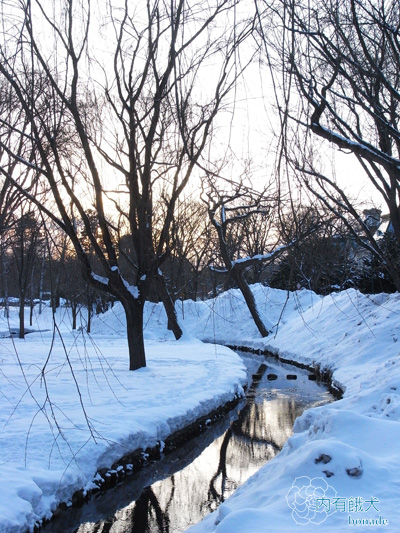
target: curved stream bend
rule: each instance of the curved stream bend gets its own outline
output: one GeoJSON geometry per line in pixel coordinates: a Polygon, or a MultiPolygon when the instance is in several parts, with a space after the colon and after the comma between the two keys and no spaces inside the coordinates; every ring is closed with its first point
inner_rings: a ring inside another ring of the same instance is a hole
{"type": "Polygon", "coordinates": [[[41,530],[45,531],[71,533],[107,532],[176,533],[184,531],[190,526],[198,522],[232,494],[241,484],[278,453],[292,432],[294,421],[305,409],[328,402],[333,399],[325,387],[311,379],[308,372],[269,358],[239,352],[254,379],[246,396],[246,400],[219,422],[197,437],[122,482],[113,489],[96,495],[80,509],[71,509],[41,530]]]}

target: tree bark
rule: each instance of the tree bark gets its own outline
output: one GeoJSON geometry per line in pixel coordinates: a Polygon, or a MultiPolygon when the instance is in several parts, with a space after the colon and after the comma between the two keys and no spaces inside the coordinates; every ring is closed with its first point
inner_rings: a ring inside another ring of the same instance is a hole
{"type": "Polygon", "coordinates": [[[178,321],[178,319],[174,303],[170,294],[166,286],[164,278],[161,274],[157,274],[156,279],[158,290],[159,296],[162,301],[167,315],[168,321],[167,328],[174,333],[175,339],[178,340],[180,339],[183,333],[178,321]]]}
{"type": "Polygon", "coordinates": [[[33,267],[31,273],[30,293],[30,327],[34,326],[33,325],[33,321],[34,301],[34,273],[35,269],[33,264],[33,267]]]}
{"type": "Polygon", "coordinates": [[[92,310],[92,306],[91,301],[89,304],[88,302],[88,307],[87,322],[87,326],[86,330],[89,335],[91,332],[91,322],[92,310]]]}
{"type": "Polygon", "coordinates": [[[3,279],[4,285],[4,317],[9,320],[9,310],[8,291],[8,281],[7,272],[8,274],[5,264],[5,260],[4,255],[3,253],[2,264],[3,279]]]}
{"type": "Polygon", "coordinates": [[[19,338],[24,340],[25,336],[25,325],[24,327],[25,321],[24,313],[25,297],[25,293],[22,289],[20,292],[19,307],[19,338]]]}
{"type": "Polygon", "coordinates": [[[71,302],[72,320],[72,330],[76,330],[77,328],[77,303],[75,302],[71,302]]]}
{"type": "Polygon", "coordinates": [[[235,266],[231,271],[235,281],[242,293],[248,308],[257,328],[260,333],[262,337],[266,337],[270,334],[263,322],[257,309],[256,302],[253,294],[246,280],[244,279],[243,272],[235,269],[235,266]]]}
{"type": "Polygon", "coordinates": [[[263,322],[257,309],[255,298],[247,282],[244,277],[243,270],[237,264],[233,265],[230,257],[226,240],[226,231],[228,222],[225,217],[224,206],[222,206],[221,223],[218,223],[215,217],[215,213],[216,209],[209,209],[209,216],[212,223],[217,231],[221,255],[227,272],[237,284],[242,293],[248,308],[258,330],[262,337],[267,337],[269,332],[263,322]]]}
{"type": "Polygon", "coordinates": [[[146,366],[146,365],[143,330],[143,318],[144,304],[138,299],[132,299],[121,301],[124,308],[126,317],[127,335],[129,354],[129,370],[136,370],[146,366]]]}
{"type": "Polygon", "coordinates": [[[42,262],[41,266],[40,277],[39,296],[39,315],[43,314],[42,313],[43,290],[44,277],[45,265],[45,252],[43,252],[42,262]]]}

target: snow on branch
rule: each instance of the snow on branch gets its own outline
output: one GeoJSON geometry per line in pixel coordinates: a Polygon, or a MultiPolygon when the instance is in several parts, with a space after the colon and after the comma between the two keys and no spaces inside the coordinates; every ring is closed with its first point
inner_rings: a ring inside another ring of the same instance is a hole
{"type": "Polygon", "coordinates": [[[133,285],[129,284],[121,275],[121,278],[126,288],[135,299],[138,299],[139,297],[139,290],[137,286],[135,285],[133,285]]]}
{"type": "MultiPolygon", "coordinates": [[[[97,274],[92,271],[90,274],[92,281],[100,289],[108,291],[110,290],[110,281],[108,277],[101,276],[97,274]]],[[[113,266],[110,270],[114,273],[119,274],[119,277],[122,282],[124,286],[128,291],[135,299],[139,299],[139,290],[138,286],[129,284],[120,274],[117,266],[113,266]]]]}
{"type": "Polygon", "coordinates": [[[209,267],[212,272],[215,272],[221,274],[225,274],[229,272],[226,268],[221,268],[215,267],[211,265],[210,267],[209,267]]]}
{"type": "Polygon", "coordinates": [[[274,251],[267,254],[259,254],[252,257],[241,258],[232,262],[232,268],[236,268],[241,269],[259,263],[273,260],[280,255],[286,250],[294,245],[298,241],[294,241],[288,244],[282,245],[275,249],[274,251]]]}
{"type": "Polygon", "coordinates": [[[366,143],[355,142],[338,134],[327,128],[326,128],[317,122],[313,121],[311,125],[311,128],[313,132],[335,144],[340,148],[349,150],[355,154],[368,160],[371,160],[378,164],[382,165],[385,167],[389,166],[391,170],[394,168],[400,169],[400,160],[392,157],[385,153],[374,148],[373,146],[366,143]]]}
{"type": "Polygon", "coordinates": [[[101,285],[104,290],[104,286],[108,286],[109,282],[109,279],[105,277],[99,275],[93,272],[90,273],[92,279],[97,283],[101,284],[101,285]]]}

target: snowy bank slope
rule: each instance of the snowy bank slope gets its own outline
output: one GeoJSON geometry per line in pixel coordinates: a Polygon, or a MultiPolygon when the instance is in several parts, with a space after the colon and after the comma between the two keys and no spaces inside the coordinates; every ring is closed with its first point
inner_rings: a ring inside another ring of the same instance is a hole
{"type": "MultiPolygon", "coordinates": [[[[26,524],[32,525],[38,516],[48,516],[58,501],[68,500],[74,490],[89,483],[97,469],[109,465],[129,448],[152,444],[233,395],[244,381],[244,372],[240,360],[229,351],[220,347],[203,345],[193,338],[270,350],[288,359],[332,369],[334,378],[345,391],[344,398],[332,404],[307,411],[296,421],[295,432],[279,455],[256,474],[213,514],[193,528],[193,532],[239,532],[321,531],[336,532],[349,527],[367,527],[376,531],[400,532],[400,423],[400,328],[400,295],[369,296],[349,291],[322,298],[306,290],[290,294],[260,286],[252,286],[260,311],[274,333],[266,339],[260,338],[238,291],[233,290],[207,302],[185,302],[177,306],[184,321],[185,337],[176,344],[165,330],[165,317],[161,306],[146,306],[145,332],[149,363],[148,368],[132,373],[126,372],[127,362],[123,315],[119,306],[93,321],[93,336],[72,335],[68,313],[56,317],[65,344],[57,337],[44,374],[46,382],[41,379],[40,370],[49,354],[52,324],[51,314],[39,316],[37,328],[51,330],[28,335],[25,341],[0,339],[1,389],[0,531],[21,531],[26,524]],[[67,359],[72,361],[88,419],[84,417],[67,359]],[[53,402],[58,429],[46,397],[46,383],[53,402]],[[378,525],[366,525],[367,520],[378,520],[378,525]],[[20,358],[24,376],[18,364],[15,347],[20,358]],[[90,439],[90,426],[98,443],[90,439]]],[[[7,330],[7,324],[0,325],[0,331],[7,330]]]]}
{"type": "Polygon", "coordinates": [[[315,531],[338,532],[350,527],[369,530],[395,532],[400,531],[400,300],[400,294],[366,296],[352,290],[321,298],[304,290],[291,294],[288,302],[286,293],[259,287],[253,287],[261,310],[276,326],[285,301],[286,305],[276,334],[262,341],[249,323],[245,323],[238,293],[228,294],[207,305],[214,308],[216,319],[212,318],[204,311],[198,323],[214,319],[214,338],[230,344],[240,343],[255,348],[265,348],[285,358],[311,365],[316,364],[333,370],[333,378],[345,391],[343,400],[307,411],[295,423],[294,434],[286,444],[282,452],[255,475],[215,512],[189,531],[195,533],[222,533],[300,531],[315,531]],[[223,316],[230,328],[223,327],[223,316]]]}
{"type": "Polygon", "coordinates": [[[53,340],[52,314],[49,309],[37,317],[33,327],[42,331],[28,334],[25,340],[3,338],[8,329],[17,325],[16,310],[12,310],[10,323],[0,322],[0,378],[1,382],[0,405],[0,529],[2,533],[21,532],[33,527],[37,520],[51,515],[58,503],[69,500],[75,490],[90,486],[96,472],[103,467],[110,468],[113,462],[131,450],[151,446],[242,392],[241,384],[245,382],[245,370],[239,357],[227,348],[205,344],[187,336],[178,342],[172,340],[165,327],[165,316],[159,306],[147,306],[146,340],[148,367],[129,373],[127,347],[124,337],[125,326],[120,308],[116,307],[92,325],[95,331],[90,337],[79,332],[72,334],[69,313],[62,308],[55,319],[62,336],[57,331],[53,340]]]}

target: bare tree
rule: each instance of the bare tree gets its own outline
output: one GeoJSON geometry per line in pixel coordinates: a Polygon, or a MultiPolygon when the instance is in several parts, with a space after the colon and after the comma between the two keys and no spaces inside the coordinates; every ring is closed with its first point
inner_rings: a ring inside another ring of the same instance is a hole
{"type": "MultiPolygon", "coordinates": [[[[8,289],[9,275],[12,271],[10,259],[13,251],[15,256],[15,247],[19,247],[24,239],[20,231],[21,220],[26,215],[20,214],[28,209],[26,200],[20,190],[13,187],[13,180],[18,179],[21,185],[26,186],[31,193],[35,187],[35,179],[31,177],[29,168],[21,167],[18,163],[19,158],[25,158],[29,160],[31,156],[28,143],[26,139],[27,121],[22,118],[23,114],[18,105],[18,100],[3,80],[0,81],[0,122],[11,124],[11,128],[3,129],[0,134],[1,138],[0,155],[0,240],[1,274],[6,315],[8,316],[8,289]],[[14,139],[13,130],[14,126],[20,129],[17,140],[14,139]],[[12,149],[15,157],[10,154],[12,149]]],[[[19,272],[18,281],[18,292],[24,292],[23,286],[27,287],[28,280],[26,276],[31,270],[31,264],[26,272],[19,272]]],[[[20,326],[20,338],[24,336],[24,326],[23,322],[24,304],[20,302],[20,315],[21,319],[20,326]]],[[[22,266],[25,255],[25,245],[19,248],[22,254],[16,264],[22,266]]]]}
{"type": "MultiPolygon", "coordinates": [[[[220,0],[200,6],[183,0],[168,2],[148,0],[139,6],[135,3],[110,1],[105,6],[86,0],[46,3],[39,0],[21,0],[16,8],[3,13],[3,43],[0,49],[0,75],[20,104],[22,120],[29,124],[29,136],[33,154],[30,160],[19,158],[15,150],[8,151],[18,162],[27,166],[40,181],[39,195],[29,198],[66,232],[72,243],[86,278],[94,287],[108,292],[121,302],[125,311],[131,370],[146,366],[143,336],[143,308],[152,284],[157,283],[177,338],[181,334],[174,308],[159,269],[171,251],[170,230],[177,201],[198,163],[202,161],[212,132],[213,122],[234,86],[241,70],[236,64],[236,50],[252,31],[252,22],[238,22],[233,28],[231,13],[237,3],[233,0],[220,0]],[[121,217],[133,251],[129,272],[123,272],[118,247],[120,228],[116,222],[116,212],[121,217]],[[154,232],[154,207],[157,194],[164,195],[165,217],[160,231],[154,232]],[[78,229],[78,220],[83,225],[96,257],[94,264],[84,247],[78,229]],[[98,231],[93,232],[88,214],[90,208],[96,213],[98,231]],[[59,213],[48,208],[45,195],[51,192],[59,213]],[[98,33],[102,31],[103,47],[108,53],[99,52],[98,33]],[[207,75],[209,80],[205,89],[200,89],[198,81],[207,75]]],[[[6,121],[0,125],[18,141],[21,128],[17,124],[6,121]]],[[[13,185],[29,196],[25,188],[14,179],[13,185]]]]}
{"type": "MultiPolygon", "coordinates": [[[[14,213],[19,207],[21,202],[21,194],[12,187],[9,179],[6,175],[5,177],[0,178],[0,243],[1,273],[2,294],[4,299],[4,304],[5,314],[8,318],[8,275],[12,264],[8,260],[9,252],[12,246],[13,236],[12,230],[15,222],[14,213]]],[[[9,167],[7,172],[13,172],[9,167]]],[[[0,165],[3,163],[0,157],[0,165]]]]}
{"type": "Polygon", "coordinates": [[[270,280],[271,286],[287,290],[295,290],[300,287],[305,287],[318,293],[326,294],[332,291],[357,286],[357,264],[355,251],[359,248],[340,219],[336,219],[329,210],[321,210],[318,205],[293,205],[293,209],[280,217],[279,232],[283,243],[296,243],[290,247],[274,268],[270,280]]]}
{"type": "Polygon", "coordinates": [[[237,226],[247,223],[248,219],[258,213],[266,218],[271,217],[278,200],[275,195],[264,193],[256,193],[241,180],[237,183],[229,182],[230,192],[222,191],[215,186],[213,179],[209,179],[202,193],[202,199],[208,207],[208,214],[218,236],[222,266],[218,271],[226,273],[234,282],[242,293],[248,308],[260,334],[264,337],[268,336],[269,332],[258,310],[254,296],[244,274],[246,269],[267,262],[271,262],[283,252],[286,246],[275,247],[276,243],[270,243],[271,252],[242,257],[241,252],[240,240],[238,237],[237,226]]]}
{"type": "MultiPolygon", "coordinates": [[[[268,213],[261,211],[250,213],[249,216],[244,218],[238,222],[238,233],[237,238],[241,257],[252,257],[265,256],[271,248],[271,236],[275,233],[277,228],[276,211],[276,202],[271,202],[273,207],[268,213]]],[[[266,269],[264,262],[256,262],[246,269],[245,275],[247,280],[251,283],[260,282],[263,275],[266,269]]]]}
{"type": "MultiPolygon", "coordinates": [[[[213,245],[212,238],[212,228],[205,205],[200,201],[191,197],[181,199],[177,204],[176,213],[171,228],[172,253],[162,266],[162,271],[174,299],[195,299],[200,292],[203,281],[201,273],[213,260],[217,251],[213,245]]],[[[163,214],[162,209],[159,214],[163,214]]]]}
{"type": "Polygon", "coordinates": [[[38,245],[40,238],[41,223],[36,214],[25,205],[21,210],[20,214],[16,216],[14,214],[16,220],[13,229],[14,237],[12,249],[12,253],[14,258],[14,264],[16,268],[19,303],[19,338],[25,338],[25,304],[28,297],[28,289],[29,285],[32,281],[32,277],[35,261],[39,249],[38,245]]]}
{"type": "Polygon", "coordinates": [[[400,264],[385,249],[364,221],[361,210],[333,177],[321,168],[313,148],[318,138],[359,161],[361,174],[375,187],[377,193],[388,209],[394,237],[400,244],[400,144],[399,121],[400,87],[400,6],[398,1],[350,0],[308,2],[289,0],[279,0],[273,3],[256,2],[260,23],[260,32],[271,66],[277,66],[279,73],[274,77],[277,89],[283,89],[278,98],[281,110],[282,150],[294,173],[301,176],[302,183],[325,206],[341,219],[353,236],[383,264],[400,290],[400,264]],[[275,31],[268,24],[272,19],[275,31]],[[364,230],[360,239],[359,227],[364,230]],[[262,17],[268,12],[269,19],[262,17]]]}

